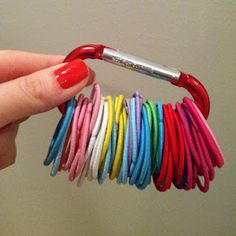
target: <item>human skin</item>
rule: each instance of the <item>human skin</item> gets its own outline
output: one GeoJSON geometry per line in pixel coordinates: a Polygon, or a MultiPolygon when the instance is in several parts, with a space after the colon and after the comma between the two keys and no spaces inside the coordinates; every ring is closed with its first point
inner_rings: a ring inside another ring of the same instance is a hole
{"type": "Polygon", "coordinates": [[[0,53],[0,99],[1,103],[0,110],[0,170],[12,165],[16,159],[16,145],[15,140],[19,126],[25,120],[32,115],[38,114],[52,109],[73,97],[74,96],[85,87],[91,85],[94,81],[95,75],[93,71],[85,65],[82,61],[78,60],[72,63],[63,63],[64,56],[54,55],[46,55],[27,52],[6,50],[2,50],[0,53]]]}

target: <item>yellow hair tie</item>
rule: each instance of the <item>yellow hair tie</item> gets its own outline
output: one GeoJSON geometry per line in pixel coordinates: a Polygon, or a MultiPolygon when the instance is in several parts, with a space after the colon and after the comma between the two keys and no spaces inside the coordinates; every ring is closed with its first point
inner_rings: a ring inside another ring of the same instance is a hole
{"type": "Polygon", "coordinates": [[[115,175],[117,178],[119,175],[120,169],[122,162],[124,144],[125,134],[127,122],[127,115],[125,107],[123,106],[122,108],[122,112],[120,116],[122,116],[123,121],[123,125],[122,140],[122,150],[120,154],[117,158],[118,158],[117,163],[118,163],[118,167],[115,175]]]}
{"type": "Polygon", "coordinates": [[[109,144],[112,131],[113,117],[114,112],[112,99],[111,96],[107,96],[106,99],[108,103],[108,122],[105,137],[104,141],[100,158],[99,165],[99,169],[101,168],[102,164],[104,161],[105,157],[108,147],[109,144]]]}
{"type": "Polygon", "coordinates": [[[115,106],[116,104],[116,122],[118,126],[118,138],[116,151],[114,160],[113,164],[109,177],[112,180],[118,175],[121,163],[121,156],[123,151],[124,133],[124,124],[123,111],[122,113],[123,107],[123,101],[124,97],[125,96],[121,95],[116,99],[115,106]]]}
{"type": "Polygon", "coordinates": [[[119,95],[118,99],[117,97],[115,102],[115,106],[116,118],[115,116],[116,120],[116,124],[118,124],[120,118],[120,114],[122,110],[123,103],[124,97],[123,95],[119,95]]]}

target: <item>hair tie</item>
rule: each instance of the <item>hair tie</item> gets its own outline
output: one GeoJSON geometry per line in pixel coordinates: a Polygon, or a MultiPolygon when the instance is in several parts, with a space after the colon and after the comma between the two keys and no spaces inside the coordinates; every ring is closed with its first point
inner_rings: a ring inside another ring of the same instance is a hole
{"type": "Polygon", "coordinates": [[[117,103],[115,104],[116,114],[116,122],[118,129],[118,134],[116,150],[114,161],[110,173],[109,177],[112,181],[116,176],[117,178],[119,171],[121,163],[121,156],[123,152],[124,133],[124,122],[122,112],[122,108],[123,98],[125,98],[121,95],[116,99],[117,103]]]}
{"type": "Polygon", "coordinates": [[[191,156],[189,144],[188,139],[187,141],[186,126],[187,125],[186,122],[185,117],[181,106],[180,103],[177,103],[176,105],[177,111],[179,115],[179,117],[181,121],[182,130],[184,138],[185,152],[185,161],[186,159],[185,170],[186,171],[185,174],[186,178],[185,185],[185,190],[188,190],[192,188],[193,184],[193,169],[191,156]]]}
{"type": "Polygon", "coordinates": [[[108,103],[105,99],[104,106],[102,121],[101,127],[96,140],[92,154],[90,163],[89,172],[90,179],[97,179],[98,171],[100,156],[102,151],[103,143],[105,136],[106,129],[107,125],[108,115],[108,103]]]}
{"type": "Polygon", "coordinates": [[[58,170],[60,164],[62,153],[63,147],[66,137],[67,132],[68,130],[73,116],[75,103],[75,99],[71,99],[67,104],[67,110],[65,116],[62,116],[61,120],[59,122],[54,135],[51,143],[49,149],[47,156],[44,162],[44,165],[49,165],[54,159],[53,167],[52,165],[51,176],[55,176],[58,170]]]}
{"type": "Polygon", "coordinates": [[[178,148],[177,146],[178,164],[178,169],[174,181],[176,184],[180,184],[181,182],[182,177],[184,173],[185,157],[185,150],[183,132],[181,127],[181,123],[178,115],[176,111],[174,111],[172,107],[170,107],[170,111],[172,112],[174,120],[174,126],[176,133],[177,142],[178,148]]]}
{"type": "Polygon", "coordinates": [[[151,179],[151,148],[150,133],[150,129],[149,125],[148,116],[145,104],[142,108],[142,116],[144,127],[143,125],[145,135],[145,139],[144,156],[142,168],[141,168],[139,176],[135,184],[140,190],[145,189],[148,184],[150,183],[151,179]]]}
{"type": "Polygon", "coordinates": [[[162,162],[163,149],[164,143],[164,128],[163,117],[163,113],[162,102],[159,101],[157,104],[158,120],[158,128],[159,132],[158,143],[158,148],[157,153],[158,151],[157,160],[157,172],[159,175],[160,171],[162,162]]]}
{"type": "Polygon", "coordinates": [[[85,164],[82,170],[82,172],[78,179],[77,185],[80,186],[81,186],[85,177],[88,173],[88,171],[90,163],[91,157],[94,147],[98,133],[100,129],[100,124],[101,126],[103,112],[104,98],[101,98],[98,115],[97,114],[97,119],[95,123],[94,128],[91,135],[88,146],[86,151],[85,158],[85,164]]]}
{"type": "Polygon", "coordinates": [[[130,170],[129,175],[131,176],[133,171],[134,165],[135,167],[137,156],[138,150],[138,146],[137,129],[136,112],[136,104],[135,98],[131,98],[130,105],[130,112],[131,120],[130,118],[131,123],[130,124],[132,145],[132,152],[131,159],[130,170]]]}
{"type": "MultiPolygon", "coordinates": [[[[127,118],[127,114],[128,113],[124,112],[124,120],[126,120],[126,126],[124,128],[124,142],[123,155],[122,162],[119,175],[117,182],[120,183],[126,184],[128,179],[129,165],[128,161],[129,145],[129,119],[127,118]]],[[[124,110],[125,112],[125,109],[124,110]]]]}
{"type": "Polygon", "coordinates": [[[114,109],[112,99],[109,95],[107,98],[108,104],[108,121],[105,139],[103,145],[102,153],[100,157],[99,170],[99,177],[98,179],[99,183],[103,183],[109,171],[110,164],[111,160],[112,150],[112,144],[111,140],[113,124],[114,116],[114,109]]]}

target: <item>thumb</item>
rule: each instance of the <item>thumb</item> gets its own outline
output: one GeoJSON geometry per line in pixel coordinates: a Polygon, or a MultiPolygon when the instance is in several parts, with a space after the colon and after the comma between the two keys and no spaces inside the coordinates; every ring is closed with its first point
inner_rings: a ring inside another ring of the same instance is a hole
{"type": "Polygon", "coordinates": [[[0,110],[0,127],[3,127],[9,123],[29,116],[49,110],[68,100],[79,92],[83,88],[89,84],[94,78],[88,78],[90,74],[94,75],[93,73],[89,73],[89,70],[85,63],[81,60],[76,60],[66,64],[62,64],[39,71],[29,75],[18,78],[18,79],[7,82],[0,85],[0,99],[1,103],[0,110]]]}

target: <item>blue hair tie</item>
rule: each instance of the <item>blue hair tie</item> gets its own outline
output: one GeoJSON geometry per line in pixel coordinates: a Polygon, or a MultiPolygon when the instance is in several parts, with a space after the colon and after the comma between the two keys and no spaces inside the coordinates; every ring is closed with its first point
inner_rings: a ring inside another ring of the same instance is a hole
{"type": "Polygon", "coordinates": [[[51,144],[50,144],[48,153],[46,158],[44,161],[44,165],[49,165],[54,159],[54,162],[51,171],[51,176],[55,176],[57,173],[60,163],[63,148],[67,133],[74,113],[76,101],[74,97],[73,99],[69,100],[67,104],[66,114],[61,118],[55,131],[51,144]]]}
{"type": "Polygon", "coordinates": [[[110,171],[112,167],[115,156],[116,149],[117,135],[117,130],[116,126],[115,119],[113,121],[111,137],[109,143],[105,158],[105,160],[102,169],[103,170],[98,173],[98,181],[101,185],[104,182],[107,176],[107,175],[110,171]]]}
{"type": "Polygon", "coordinates": [[[145,146],[144,150],[145,150],[144,154],[144,158],[141,171],[137,180],[136,183],[135,182],[137,188],[141,190],[146,188],[146,186],[150,183],[151,179],[151,155],[150,157],[151,152],[151,148],[150,131],[149,123],[148,118],[147,111],[145,106],[142,106],[142,117],[144,125],[145,135],[145,146]]]}
{"type": "Polygon", "coordinates": [[[163,113],[162,102],[159,101],[157,104],[158,118],[159,133],[158,146],[158,151],[157,168],[157,173],[159,174],[161,169],[162,159],[164,143],[164,128],[163,117],[163,113]]]}
{"type": "Polygon", "coordinates": [[[136,163],[138,151],[138,141],[137,136],[136,119],[136,113],[135,102],[135,98],[131,98],[131,124],[132,140],[132,160],[129,173],[129,176],[131,176],[135,165],[136,163]]]}
{"type": "Polygon", "coordinates": [[[126,129],[125,132],[125,136],[123,152],[122,164],[120,170],[119,175],[117,181],[117,183],[121,183],[126,184],[128,179],[128,152],[129,136],[129,119],[127,119],[126,129]]]}
{"type": "Polygon", "coordinates": [[[117,130],[115,120],[114,118],[112,131],[111,138],[111,159],[109,169],[108,173],[109,171],[109,174],[112,168],[115,157],[116,150],[117,140],[117,130]]]}
{"type": "Polygon", "coordinates": [[[136,182],[140,172],[140,170],[142,166],[144,157],[145,145],[145,131],[144,122],[142,118],[141,125],[141,130],[140,143],[140,147],[138,156],[136,164],[134,168],[134,170],[131,177],[130,176],[129,184],[132,185],[136,183],[134,182],[136,182]]]}
{"type": "Polygon", "coordinates": [[[110,140],[107,152],[106,151],[105,161],[102,168],[102,171],[98,173],[98,181],[101,185],[104,182],[109,171],[111,160],[112,150],[111,145],[112,147],[111,142],[112,144],[111,140],[110,140]]]}

